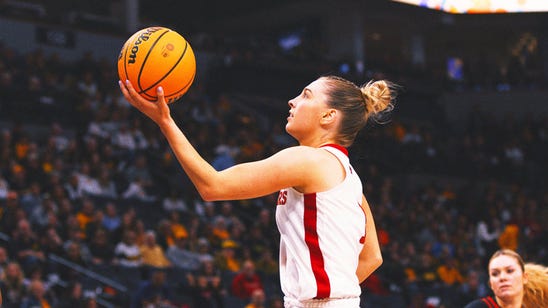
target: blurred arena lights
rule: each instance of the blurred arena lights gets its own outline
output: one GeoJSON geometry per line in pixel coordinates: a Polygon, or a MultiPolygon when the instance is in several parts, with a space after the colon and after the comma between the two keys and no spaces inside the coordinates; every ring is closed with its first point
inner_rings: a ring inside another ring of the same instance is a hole
{"type": "Polygon", "coordinates": [[[456,14],[474,14],[497,13],[509,13],[532,12],[548,12],[548,1],[544,0],[391,0],[394,1],[409,4],[456,14]]]}

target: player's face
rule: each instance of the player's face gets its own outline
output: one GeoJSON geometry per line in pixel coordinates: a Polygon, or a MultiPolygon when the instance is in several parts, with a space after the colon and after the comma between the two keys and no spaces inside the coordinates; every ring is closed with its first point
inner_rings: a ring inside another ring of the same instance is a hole
{"type": "Polygon", "coordinates": [[[288,101],[288,105],[290,106],[289,115],[287,119],[286,131],[295,138],[300,141],[306,140],[307,135],[308,136],[320,127],[320,120],[323,114],[327,109],[326,101],[327,97],[325,93],[325,85],[326,81],[323,79],[317,79],[304,88],[300,95],[288,101]]]}
{"type": "Polygon", "coordinates": [[[489,267],[489,277],[490,285],[496,297],[503,299],[510,299],[523,293],[523,286],[527,279],[522,270],[518,262],[514,257],[506,255],[501,255],[491,260],[489,267]]]}

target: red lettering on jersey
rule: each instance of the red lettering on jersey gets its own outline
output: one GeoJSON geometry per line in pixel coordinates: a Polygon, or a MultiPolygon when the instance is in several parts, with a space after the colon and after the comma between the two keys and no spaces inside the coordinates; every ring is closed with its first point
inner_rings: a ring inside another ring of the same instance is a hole
{"type": "Polygon", "coordinates": [[[277,200],[277,205],[285,205],[287,200],[287,191],[285,190],[283,190],[279,192],[277,200]]]}

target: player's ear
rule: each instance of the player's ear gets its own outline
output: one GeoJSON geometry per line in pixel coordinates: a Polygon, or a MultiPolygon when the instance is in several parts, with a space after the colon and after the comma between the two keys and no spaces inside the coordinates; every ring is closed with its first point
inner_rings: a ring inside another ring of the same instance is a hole
{"type": "Polygon", "coordinates": [[[321,123],[322,124],[326,125],[332,123],[336,120],[338,113],[339,112],[335,109],[328,109],[322,113],[321,120],[320,119],[321,123]]]}

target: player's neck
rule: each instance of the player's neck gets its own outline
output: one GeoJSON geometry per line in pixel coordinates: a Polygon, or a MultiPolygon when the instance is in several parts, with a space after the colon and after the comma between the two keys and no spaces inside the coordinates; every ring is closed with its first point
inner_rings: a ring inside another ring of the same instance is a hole
{"type": "Polygon", "coordinates": [[[522,302],[523,296],[519,296],[510,299],[504,300],[498,297],[496,297],[496,301],[500,308],[522,308],[522,302]]]}

